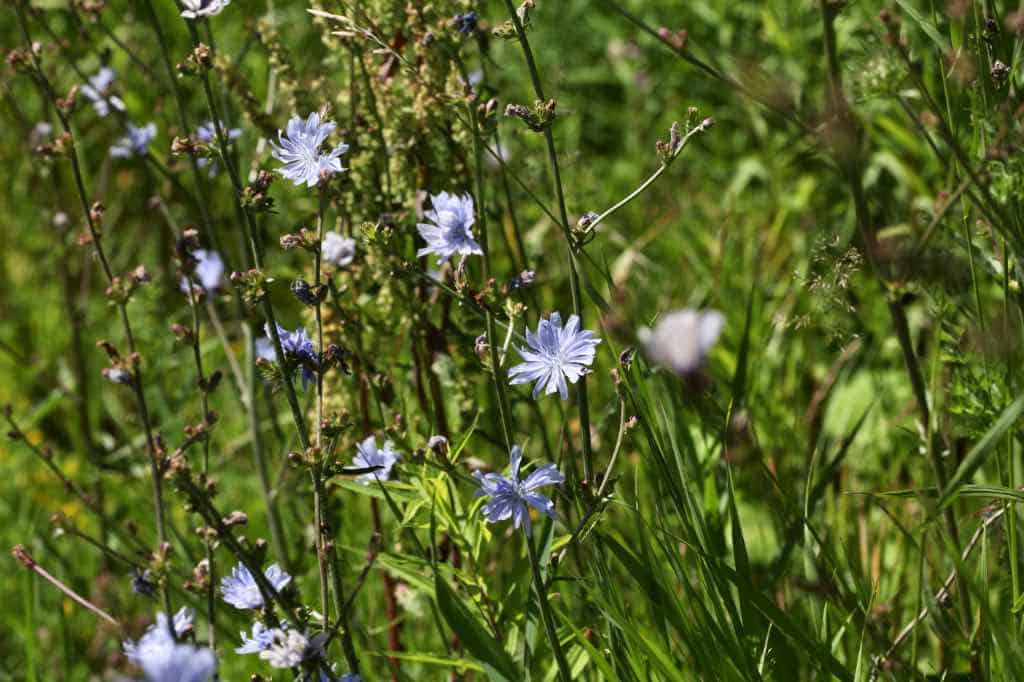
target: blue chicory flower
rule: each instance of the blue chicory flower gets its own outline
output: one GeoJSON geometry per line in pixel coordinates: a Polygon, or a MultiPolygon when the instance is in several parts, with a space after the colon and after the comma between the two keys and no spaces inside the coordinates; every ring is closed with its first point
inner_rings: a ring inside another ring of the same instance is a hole
{"type": "Polygon", "coordinates": [[[542,390],[547,394],[558,392],[562,401],[568,398],[567,382],[575,384],[588,370],[594,359],[596,346],[601,342],[590,330],[579,330],[580,322],[578,315],[571,315],[567,324],[563,327],[560,314],[556,312],[539,322],[536,335],[526,329],[526,338],[529,349],[520,347],[518,351],[524,362],[509,369],[511,385],[534,382],[533,397],[538,398],[542,390]]]}
{"type": "MultiPolygon", "coordinates": [[[[198,127],[196,134],[196,139],[205,144],[210,145],[218,144],[216,132],[216,128],[212,120],[204,123],[198,127]]],[[[196,160],[198,167],[203,168],[209,167],[208,174],[210,178],[215,177],[217,173],[217,167],[215,159],[202,157],[196,160]]],[[[242,130],[239,128],[234,128],[228,129],[225,124],[221,121],[220,126],[226,137],[229,144],[242,135],[242,130]]]]}
{"type": "Polygon", "coordinates": [[[461,15],[457,15],[454,19],[455,27],[458,32],[464,35],[471,34],[476,31],[479,19],[478,12],[471,11],[461,15]]]}
{"type": "MultiPolygon", "coordinates": [[[[319,367],[319,357],[305,328],[299,327],[294,332],[290,332],[278,323],[277,329],[282,349],[286,358],[299,362],[302,367],[302,381],[304,390],[311,383],[315,383],[316,379],[315,369],[319,367]]],[[[272,361],[276,360],[269,326],[265,324],[265,333],[270,346],[261,347],[257,344],[257,354],[261,357],[272,361]]]]}
{"type": "Polygon", "coordinates": [[[296,115],[289,120],[285,132],[279,131],[279,144],[271,143],[273,157],[285,165],[276,171],[298,186],[305,185],[312,187],[319,183],[321,175],[341,172],[345,170],[338,158],[348,150],[348,144],[339,144],[332,150],[326,153],[321,152],[321,147],[327,137],[336,127],[335,122],[321,122],[319,113],[313,112],[304,120],[296,115]]]}
{"type": "MultiPolygon", "coordinates": [[[[194,271],[194,279],[202,291],[211,292],[220,288],[225,268],[223,260],[217,252],[211,250],[197,249],[192,253],[197,262],[194,271]]],[[[189,291],[189,284],[187,278],[183,276],[180,283],[181,291],[187,295],[189,291]]]]}
{"type": "Polygon", "coordinates": [[[207,648],[201,648],[188,644],[169,643],[168,646],[148,652],[138,664],[143,671],[148,682],[205,682],[212,677],[216,669],[216,662],[213,652],[207,648]]]}
{"type": "Polygon", "coordinates": [[[216,666],[214,654],[208,649],[177,642],[175,637],[182,638],[192,626],[194,611],[183,607],[173,617],[174,638],[170,633],[166,615],[158,612],[155,624],[150,626],[137,643],[130,640],[123,643],[125,655],[131,663],[142,669],[148,682],[206,682],[214,673],[216,666]]]}
{"type": "MultiPolygon", "coordinates": [[[[262,623],[257,621],[253,624],[250,637],[244,632],[240,633],[242,645],[234,650],[239,654],[247,654],[258,653],[265,650],[270,647],[273,643],[276,630],[266,628],[262,623]]],[[[283,622],[281,629],[287,629],[287,625],[283,622]]]]}
{"type": "Polygon", "coordinates": [[[101,117],[107,116],[112,108],[122,112],[125,110],[125,103],[118,97],[110,93],[112,84],[116,77],[115,71],[108,67],[102,67],[96,74],[88,79],[88,83],[80,88],[82,95],[91,102],[97,115],[101,117]]]}
{"type": "Polygon", "coordinates": [[[417,223],[419,235],[427,242],[427,246],[418,250],[417,256],[432,254],[438,255],[438,265],[457,253],[464,256],[484,254],[481,247],[473,238],[471,228],[475,221],[473,198],[467,194],[460,197],[446,192],[431,196],[432,209],[425,212],[425,217],[432,223],[417,223]]]}
{"type": "Polygon", "coordinates": [[[473,472],[473,476],[480,482],[481,488],[476,492],[476,497],[490,497],[489,501],[481,509],[487,521],[491,523],[512,519],[515,528],[524,527],[527,537],[533,533],[528,507],[531,507],[555,520],[554,502],[536,490],[542,487],[561,484],[565,478],[553,463],[540,466],[521,481],[519,474],[522,457],[522,448],[515,444],[510,453],[511,464],[510,476],[506,478],[496,473],[483,474],[479,471],[473,472]]]}
{"type": "Polygon", "coordinates": [[[354,239],[345,237],[338,233],[333,231],[328,231],[324,236],[321,246],[321,255],[324,262],[331,263],[340,268],[346,267],[352,263],[354,259],[356,250],[356,243],[354,239]]]}
{"type": "MultiPolygon", "coordinates": [[[[156,622],[149,626],[138,642],[127,640],[123,643],[123,648],[126,658],[135,665],[142,666],[142,661],[146,659],[152,651],[169,647],[175,643],[175,639],[171,637],[166,614],[159,611],[156,615],[156,622]]],[[[191,629],[194,618],[194,610],[183,606],[173,617],[173,625],[175,637],[180,639],[191,629]]]]}
{"type": "MultiPolygon", "coordinates": [[[[255,609],[260,608],[264,605],[262,595],[252,574],[244,564],[238,563],[232,570],[231,574],[222,578],[221,583],[222,597],[226,602],[239,609],[255,609]]],[[[264,575],[277,593],[290,583],[292,577],[282,570],[276,563],[264,570],[264,575]]]]}
{"type": "Polygon", "coordinates": [[[356,480],[366,485],[377,480],[388,480],[392,469],[396,461],[400,458],[400,454],[393,451],[391,441],[385,441],[383,447],[378,449],[375,436],[371,435],[357,445],[357,454],[353,460],[353,466],[359,468],[366,468],[378,466],[382,467],[374,472],[359,475],[356,480]]]}
{"type": "Polygon", "coordinates": [[[155,123],[150,123],[142,127],[138,127],[128,122],[127,127],[127,135],[121,138],[110,150],[111,156],[117,158],[129,158],[135,156],[144,156],[148,154],[150,144],[157,135],[157,127],[155,123]]]}

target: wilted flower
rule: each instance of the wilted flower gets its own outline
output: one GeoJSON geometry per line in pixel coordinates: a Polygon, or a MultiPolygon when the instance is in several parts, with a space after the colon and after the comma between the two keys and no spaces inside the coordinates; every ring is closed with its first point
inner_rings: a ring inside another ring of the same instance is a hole
{"type": "MultiPolygon", "coordinates": [[[[226,602],[239,609],[255,609],[264,606],[263,598],[255,579],[247,567],[239,562],[232,570],[231,574],[222,578],[221,583],[222,597],[226,602]]],[[[291,576],[285,572],[276,563],[266,568],[263,574],[277,593],[288,585],[291,580],[291,576]]]]}
{"type": "Polygon", "coordinates": [[[445,192],[431,196],[432,209],[425,212],[425,217],[433,223],[417,223],[419,235],[427,242],[427,246],[418,250],[417,256],[438,254],[438,265],[457,253],[464,256],[484,254],[481,247],[473,238],[471,228],[475,220],[473,198],[467,194],[461,197],[445,192]]]}
{"type": "Polygon", "coordinates": [[[642,343],[646,354],[651,361],[668,369],[681,376],[689,376],[699,371],[703,365],[708,352],[718,339],[724,326],[725,320],[724,316],[716,310],[699,311],[692,309],[685,309],[670,313],[661,317],[653,330],[644,328],[638,331],[638,336],[642,343]]]}
{"type": "Polygon", "coordinates": [[[496,473],[483,474],[479,471],[473,472],[473,476],[480,482],[481,488],[477,491],[476,496],[486,496],[491,498],[482,508],[482,512],[489,523],[512,519],[516,529],[523,525],[528,536],[532,534],[528,505],[553,519],[556,518],[553,502],[547,497],[537,492],[538,488],[550,485],[558,485],[564,481],[564,477],[553,464],[542,465],[521,481],[519,475],[522,453],[520,446],[514,445],[511,451],[511,466],[510,477],[506,478],[496,473]]]}
{"type": "Polygon", "coordinates": [[[182,0],[183,9],[181,16],[188,19],[195,19],[203,17],[208,17],[217,15],[230,4],[231,0],[182,0]]]}
{"type": "Polygon", "coordinates": [[[353,466],[359,468],[382,467],[373,472],[360,475],[356,480],[364,484],[368,484],[378,480],[388,480],[394,464],[400,458],[400,454],[393,451],[391,441],[385,441],[383,447],[378,449],[375,436],[371,435],[357,445],[357,454],[353,460],[353,466]]]}
{"type": "Polygon", "coordinates": [[[157,127],[155,123],[150,123],[142,127],[137,127],[128,122],[127,127],[127,135],[120,139],[110,150],[111,156],[118,158],[127,158],[135,156],[144,156],[148,153],[150,144],[157,134],[157,127]]]}
{"type": "MultiPolygon", "coordinates": [[[[266,628],[262,623],[257,621],[253,624],[250,638],[244,631],[240,633],[242,645],[234,650],[239,654],[245,654],[258,653],[263,651],[273,644],[275,633],[280,630],[266,628]]],[[[282,624],[282,628],[286,629],[286,625],[282,624]]]]}
{"type": "MultiPolygon", "coordinates": [[[[216,128],[212,121],[207,121],[198,127],[196,134],[196,138],[200,141],[208,145],[217,143],[216,128]]],[[[214,177],[217,173],[217,167],[215,159],[203,157],[196,160],[197,165],[201,168],[209,167],[209,177],[214,177]]],[[[243,131],[239,128],[234,128],[228,129],[225,124],[221,121],[220,126],[226,137],[229,143],[241,136],[243,131]]]]}
{"type": "Polygon", "coordinates": [[[337,127],[334,122],[321,122],[319,114],[313,111],[305,120],[298,116],[292,116],[287,125],[286,132],[279,131],[279,144],[271,143],[273,157],[285,165],[277,171],[298,186],[305,184],[310,187],[318,185],[322,173],[329,174],[345,170],[338,158],[348,150],[348,144],[339,144],[330,152],[322,153],[320,149],[327,136],[337,127]]]}
{"type": "MultiPolygon", "coordinates": [[[[202,291],[209,292],[217,290],[220,286],[225,268],[223,260],[217,252],[211,250],[197,249],[192,254],[197,262],[194,271],[194,277],[198,282],[202,291]]],[[[189,285],[186,277],[181,278],[180,287],[183,293],[189,294],[189,285]]]]}
{"type": "MultiPolygon", "coordinates": [[[[304,389],[309,383],[317,381],[313,367],[319,367],[319,360],[313,344],[305,328],[299,327],[294,332],[290,332],[278,323],[277,329],[283,351],[287,359],[298,361],[302,366],[302,379],[304,389]]],[[[269,352],[273,355],[265,359],[276,360],[269,326],[265,324],[265,333],[269,344],[269,352]]],[[[258,346],[257,351],[260,357],[266,357],[258,346]]]]}
{"type": "Polygon", "coordinates": [[[567,382],[576,383],[581,376],[587,372],[594,359],[596,346],[601,342],[590,330],[579,330],[580,321],[578,315],[572,315],[563,329],[560,313],[554,312],[548,318],[540,321],[535,335],[526,329],[526,338],[529,349],[520,347],[518,351],[524,362],[509,369],[510,383],[514,385],[534,381],[533,398],[537,398],[543,389],[547,395],[557,391],[563,401],[568,398],[567,382]]]}
{"type": "Polygon", "coordinates": [[[115,71],[108,67],[102,67],[95,75],[88,79],[88,84],[81,87],[80,91],[83,96],[90,100],[97,115],[101,117],[107,116],[112,108],[122,112],[126,109],[124,103],[118,96],[110,94],[111,86],[116,77],[115,71]]]}
{"type": "Polygon", "coordinates": [[[346,267],[352,263],[354,259],[356,248],[356,244],[355,240],[351,238],[347,238],[336,232],[330,231],[325,234],[321,247],[321,253],[322,259],[326,262],[331,263],[340,268],[346,267]]]}

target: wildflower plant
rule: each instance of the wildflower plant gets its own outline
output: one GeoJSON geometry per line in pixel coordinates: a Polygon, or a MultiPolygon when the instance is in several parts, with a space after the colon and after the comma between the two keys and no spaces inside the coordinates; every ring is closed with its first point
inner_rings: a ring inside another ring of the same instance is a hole
{"type": "Polygon", "coordinates": [[[1019,679],[1022,550],[1020,261],[1024,256],[1019,58],[1024,42],[1024,15],[1007,3],[899,2],[881,11],[867,3],[709,3],[537,0],[261,4],[225,0],[13,2],[6,5],[4,85],[5,232],[0,257],[0,402],[9,442],[0,459],[0,526],[20,570],[2,584],[0,669],[29,679],[266,680],[687,680],[1019,679]]]}

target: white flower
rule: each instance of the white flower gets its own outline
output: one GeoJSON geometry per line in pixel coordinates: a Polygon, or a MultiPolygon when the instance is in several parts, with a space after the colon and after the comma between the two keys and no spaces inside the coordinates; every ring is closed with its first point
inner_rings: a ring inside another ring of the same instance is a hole
{"type": "Polygon", "coordinates": [[[353,466],[359,468],[381,467],[373,472],[360,475],[356,480],[364,484],[368,484],[378,480],[388,480],[394,464],[400,458],[399,454],[393,451],[391,441],[386,441],[382,448],[378,449],[375,436],[371,435],[357,445],[357,454],[353,460],[353,466]]]}
{"type": "Polygon", "coordinates": [[[681,376],[691,375],[700,370],[710,349],[718,339],[724,326],[725,320],[724,316],[716,310],[699,311],[692,309],[684,309],[664,315],[658,321],[653,331],[645,328],[638,331],[638,337],[643,344],[645,353],[652,363],[662,366],[681,376]]]}
{"type": "Polygon", "coordinates": [[[203,17],[208,17],[217,15],[222,11],[230,4],[231,0],[182,0],[182,4],[185,9],[181,12],[181,16],[188,19],[195,19],[203,17]]]}
{"type": "Polygon", "coordinates": [[[326,262],[331,263],[340,268],[346,267],[352,263],[354,259],[356,248],[356,244],[355,240],[351,238],[347,238],[336,232],[330,231],[325,234],[321,247],[321,253],[322,259],[326,262]]]}
{"type": "Polygon", "coordinates": [[[323,658],[325,654],[324,649],[324,643],[329,635],[321,633],[309,638],[297,630],[287,630],[276,629],[271,631],[272,643],[259,654],[259,658],[268,662],[274,668],[292,668],[298,666],[305,660],[311,660],[318,657],[323,658]]]}
{"type": "Polygon", "coordinates": [[[473,198],[467,194],[460,197],[446,192],[431,196],[432,209],[425,212],[425,217],[432,223],[417,223],[419,235],[427,242],[427,246],[418,250],[417,256],[438,254],[438,265],[456,253],[465,256],[483,254],[482,248],[473,238],[471,228],[475,221],[473,198]]]}
{"type": "Polygon", "coordinates": [[[339,157],[348,150],[348,144],[339,144],[330,152],[322,153],[320,149],[329,134],[337,127],[333,122],[321,122],[319,114],[315,112],[310,114],[305,120],[298,116],[293,116],[289,121],[285,132],[279,131],[279,144],[271,143],[273,157],[286,165],[276,171],[299,187],[304,184],[310,187],[316,186],[320,180],[321,174],[328,174],[345,171],[339,157]]]}
{"type": "Polygon", "coordinates": [[[567,381],[575,384],[583,374],[587,372],[594,359],[596,346],[601,342],[590,330],[579,330],[580,321],[578,315],[572,315],[563,329],[560,313],[555,312],[539,322],[536,335],[526,329],[526,338],[529,349],[521,347],[517,350],[525,362],[510,368],[509,373],[511,385],[534,382],[533,397],[537,398],[543,389],[547,395],[558,392],[562,400],[568,399],[567,381]]]}

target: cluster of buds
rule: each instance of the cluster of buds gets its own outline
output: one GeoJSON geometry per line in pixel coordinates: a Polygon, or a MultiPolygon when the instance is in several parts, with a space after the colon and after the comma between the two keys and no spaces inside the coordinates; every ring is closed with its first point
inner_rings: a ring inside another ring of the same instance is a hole
{"type": "Polygon", "coordinates": [[[659,37],[666,43],[678,51],[682,51],[686,49],[688,42],[688,33],[685,29],[674,31],[662,26],[657,31],[659,37]]]}
{"type": "Polygon", "coordinates": [[[289,250],[295,248],[302,248],[312,254],[317,254],[320,250],[320,242],[316,233],[303,227],[298,233],[291,233],[283,235],[280,239],[280,244],[283,250],[289,250]]]}
{"type": "Polygon", "coordinates": [[[73,85],[65,97],[56,99],[56,107],[65,115],[72,113],[77,103],[77,99],[79,90],[79,85],[73,85]]]}
{"type": "Polygon", "coordinates": [[[254,268],[243,272],[233,272],[230,277],[231,282],[238,288],[243,299],[247,305],[253,306],[264,299],[267,294],[267,285],[273,281],[271,278],[266,278],[260,270],[254,268]]]}
{"type": "Polygon", "coordinates": [[[28,48],[22,47],[14,48],[8,51],[5,60],[8,66],[17,72],[26,74],[34,71],[33,53],[37,57],[41,52],[41,44],[33,41],[30,53],[28,48]]]}
{"type": "Polygon", "coordinates": [[[902,44],[900,36],[900,18],[891,10],[887,8],[883,8],[879,13],[879,19],[886,31],[884,40],[887,45],[895,47],[902,44]]]}
{"type": "Polygon", "coordinates": [[[993,82],[1000,87],[1006,83],[1011,71],[1010,67],[1000,60],[996,59],[991,66],[990,72],[993,82]]]}
{"type": "Polygon", "coordinates": [[[209,152],[208,145],[193,138],[181,136],[175,136],[172,141],[171,146],[172,155],[179,156],[187,154],[194,156],[206,156],[209,152]]]}
{"type": "Polygon", "coordinates": [[[74,0],[74,5],[78,12],[84,15],[92,21],[95,22],[99,20],[100,16],[106,7],[106,0],[74,0]]]}
{"type": "Polygon", "coordinates": [[[366,244],[371,245],[377,245],[386,247],[391,241],[394,235],[395,231],[394,217],[389,213],[385,213],[381,215],[376,223],[366,222],[361,223],[360,228],[360,232],[366,244]]]}
{"type": "Polygon", "coordinates": [[[328,289],[325,284],[311,285],[303,279],[300,278],[293,281],[290,288],[292,293],[299,302],[310,307],[314,307],[320,304],[325,300],[328,289]]]}
{"type": "Polygon", "coordinates": [[[198,76],[213,66],[213,57],[211,49],[204,44],[200,43],[190,52],[185,62],[177,64],[176,68],[179,73],[184,76],[198,76]]]}
{"type": "MultiPolygon", "coordinates": [[[[89,211],[89,217],[94,229],[98,235],[101,232],[103,221],[103,217],[105,213],[105,207],[100,201],[95,201],[89,211]]],[[[91,243],[91,239],[90,241],[86,243],[91,243]]]]}
{"type": "Polygon", "coordinates": [[[328,414],[321,420],[321,430],[324,437],[333,439],[338,437],[345,431],[352,427],[353,423],[350,415],[347,410],[342,410],[341,412],[328,414]]]}
{"type": "Polygon", "coordinates": [[[592,240],[595,234],[596,222],[599,216],[595,212],[589,211],[582,215],[571,229],[571,233],[575,240],[574,249],[578,249],[592,240]]]}
{"type": "Polygon", "coordinates": [[[117,349],[109,342],[105,340],[97,341],[97,346],[103,349],[107,354],[111,364],[102,370],[103,376],[113,383],[130,385],[134,382],[135,371],[141,360],[138,353],[133,353],[127,357],[121,356],[117,349]]]}
{"type": "Polygon", "coordinates": [[[55,137],[52,142],[44,142],[38,145],[34,149],[35,153],[47,159],[57,157],[66,156],[72,147],[73,143],[72,137],[69,133],[65,132],[55,137]]]}
{"type": "Polygon", "coordinates": [[[260,170],[256,178],[243,189],[240,201],[244,209],[259,213],[263,213],[272,211],[274,203],[273,198],[269,196],[268,191],[270,186],[274,180],[274,175],[266,170],[260,170]]]}
{"type": "Polygon", "coordinates": [[[481,128],[481,134],[486,138],[492,136],[497,127],[498,121],[498,115],[500,108],[499,102],[496,98],[492,98],[482,103],[477,107],[478,115],[478,121],[481,128]]]}
{"type": "Polygon", "coordinates": [[[151,278],[144,266],[140,265],[123,276],[114,276],[105,292],[108,299],[117,304],[126,304],[137,289],[141,286],[149,282],[151,278]]]}
{"type": "Polygon", "coordinates": [[[556,109],[557,105],[555,99],[550,99],[546,102],[536,100],[532,108],[519,104],[510,104],[506,106],[505,116],[518,118],[524,122],[531,131],[542,132],[552,125],[556,117],[556,109]]]}
{"type": "MultiPolygon", "coordinates": [[[[186,591],[198,594],[204,593],[208,590],[210,583],[210,576],[209,563],[207,559],[203,559],[193,568],[192,577],[184,582],[183,587],[186,591]]],[[[198,531],[202,530],[197,528],[197,534],[203,535],[198,531]]]]}
{"type": "Polygon", "coordinates": [[[164,584],[171,567],[171,559],[173,552],[172,546],[167,542],[163,542],[150,556],[149,564],[146,571],[149,575],[149,581],[156,585],[164,584]]]}
{"type": "MultiPolygon", "coordinates": [[[[535,6],[534,0],[524,0],[523,4],[518,8],[516,12],[519,23],[524,31],[527,30],[531,22],[530,15],[535,6]]],[[[493,29],[492,34],[496,37],[507,40],[515,39],[517,34],[514,22],[510,19],[501,24],[493,29]]]]}
{"type": "Polygon", "coordinates": [[[520,273],[511,277],[502,289],[503,294],[508,295],[514,292],[520,292],[529,288],[533,285],[535,278],[535,272],[530,270],[525,270],[520,273]]]}

